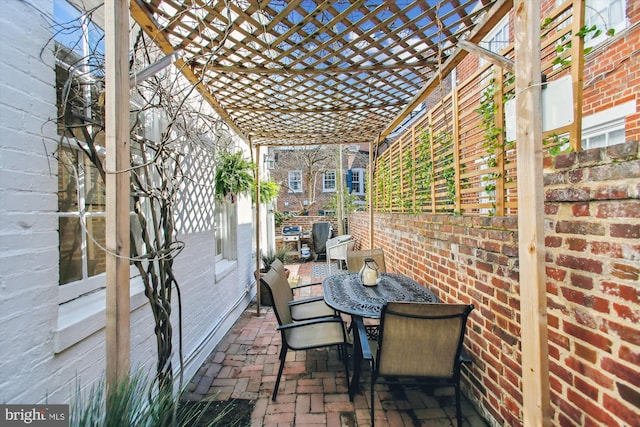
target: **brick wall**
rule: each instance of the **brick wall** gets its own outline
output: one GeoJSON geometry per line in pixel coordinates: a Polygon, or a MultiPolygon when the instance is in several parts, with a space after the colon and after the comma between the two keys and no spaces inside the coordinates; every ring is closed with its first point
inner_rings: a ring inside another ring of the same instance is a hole
{"type": "MultiPolygon", "coordinates": [[[[571,426],[593,425],[620,426],[637,425],[640,414],[640,164],[639,143],[633,142],[606,149],[598,149],[545,159],[546,213],[546,267],[548,298],[550,381],[552,405],[552,425],[571,426]]],[[[459,216],[376,214],[374,218],[375,246],[384,248],[389,270],[410,276],[435,291],[443,301],[473,303],[476,308],[470,316],[466,346],[475,361],[464,373],[465,390],[484,415],[495,425],[522,426],[522,392],[520,338],[517,218],[463,217],[459,216]]],[[[368,241],[368,213],[355,213],[350,217],[351,233],[365,245],[368,241]]]]}
{"type": "MultiPolygon", "coordinates": [[[[276,230],[276,235],[280,235],[283,226],[301,226],[304,233],[305,232],[311,232],[314,223],[321,222],[330,222],[333,228],[333,236],[337,235],[338,229],[338,222],[336,216],[308,216],[294,216],[283,222],[276,230]]],[[[313,239],[311,238],[301,240],[301,243],[307,244],[310,249],[314,251],[313,239]]],[[[281,239],[276,239],[276,248],[280,248],[283,243],[281,239]]],[[[296,247],[293,243],[289,242],[288,244],[290,248],[296,247]]]]}

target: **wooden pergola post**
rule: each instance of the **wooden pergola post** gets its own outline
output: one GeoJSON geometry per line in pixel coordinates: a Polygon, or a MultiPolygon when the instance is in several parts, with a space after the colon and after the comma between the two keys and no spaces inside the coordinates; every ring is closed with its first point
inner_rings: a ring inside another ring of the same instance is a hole
{"type": "Polygon", "coordinates": [[[516,0],[515,5],[515,78],[517,130],[518,220],[521,314],[522,389],[523,395],[523,426],[528,427],[550,426],[550,419],[546,299],[544,263],[544,226],[542,158],[542,130],[540,38],[540,2],[525,0],[516,0]]]}
{"type": "Polygon", "coordinates": [[[106,88],[105,111],[106,135],[106,279],[106,378],[108,390],[113,390],[118,380],[128,376],[130,367],[130,269],[129,265],[130,245],[130,174],[128,170],[130,162],[129,129],[129,68],[128,57],[129,35],[129,15],[128,0],[106,0],[104,5],[105,13],[105,84],[106,88]]]}
{"type": "Polygon", "coordinates": [[[261,260],[261,248],[260,233],[261,233],[260,214],[260,146],[256,144],[255,149],[255,186],[254,190],[255,202],[255,227],[256,233],[255,237],[256,241],[256,299],[257,302],[256,307],[256,315],[260,316],[261,296],[260,276],[261,260]]]}
{"type": "Polygon", "coordinates": [[[374,248],[374,202],[373,183],[374,163],[376,156],[374,156],[374,150],[377,150],[380,141],[379,136],[376,141],[371,141],[369,149],[369,171],[367,179],[369,181],[367,182],[369,197],[369,248],[372,249],[374,248]]]}

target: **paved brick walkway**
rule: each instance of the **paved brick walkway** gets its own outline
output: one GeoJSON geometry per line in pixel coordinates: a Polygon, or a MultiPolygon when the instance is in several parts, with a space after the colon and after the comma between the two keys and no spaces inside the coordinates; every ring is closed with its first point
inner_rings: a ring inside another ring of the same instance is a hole
{"type": "MultiPolygon", "coordinates": [[[[362,372],[362,392],[356,395],[353,402],[349,401],[343,366],[335,349],[289,352],[276,402],[270,401],[279,365],[278,355],[281,343],[280,334],[276,332],[277,322],[271,307],[261,308],[259,317],[256,312],[256,305],[251,304],[232,329],[205,362],[188,387],[186,397],[192,401],[214,396],[215,400],[242,399],[253,400],[255,404],[251,417],[253,427],[298,426],[302,427],[327,426],[363,427],[371,425],[368,391],[369,377],[364,366],[362,372]]],[[[376,388],[376,426],[439,426],[455,426],[455,404],[451,389],[437,389],[433,392],[425,391],[418,387],[390,387],[379,384],[376,388]]],[[[467,401],[463,400],[464,426],[483,427],[488,426],[467,401]]],[[[299,275],[303,284],[322,279],[310,277],[312,263],[288,265],[292,275],[299,275]]]]}

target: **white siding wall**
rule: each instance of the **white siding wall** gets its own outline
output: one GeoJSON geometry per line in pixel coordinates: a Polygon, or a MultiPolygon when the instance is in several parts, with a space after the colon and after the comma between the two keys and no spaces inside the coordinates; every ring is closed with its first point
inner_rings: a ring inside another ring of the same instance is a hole
{"type": "MultiPolygon", "coordinates": [[[[54,61],[50,50],[41,51],[51,36],[49,21],[53,7],[49,0],[28,0],[24,1],[3,1],[0,21],[0,162],[0,403],[68,402],[77,380],[85,387],[100,378],[105,368],[104,328],[100,328],[94,333],[56,354],[54,348],[59,313],[58,298],[57,165],[52,155],[57,146],[55,125],[47,120],[56,117],[54,61]]],[[[216,283],[214,256],[214,239],[211,231],[179,236],[187,244],[174,265],[183,296],[185,381],[191,377],[244,309],[255,292],[253,283],[252,224],[250,201],[240,200],[238,232],[238,265],[216,283]]],[[[138,294],[131,317],[132,367],[144,365],[154,370],[156,355],[153,320],[144,298],[138,294]]],[[[174,295],[174,328],[177,332],[177,297],[174,295]]],[[[177,375],[178,360],[176,355],[174,366],[177,375]]]]}

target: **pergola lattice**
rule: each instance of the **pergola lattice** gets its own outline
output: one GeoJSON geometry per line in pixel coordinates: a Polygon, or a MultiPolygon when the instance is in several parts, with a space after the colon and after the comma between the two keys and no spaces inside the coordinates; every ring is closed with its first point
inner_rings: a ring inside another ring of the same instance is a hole
{"type": "MultiPolygon", "coordinates": [[[[439,0],[390,2],[381,0],[338,1],[160,0],[130,0],[130,14],[166,55],[178,54],[175,64],[228,124],[254,147],[259,156],[260,145],[294,145],[369,142],[372,146],[396,127],[466,55],[460,46],[474,47],[514,6],[515,73],[519,210],[519,260],[521,300],[528,302],[521,308],[523,416],[525,426],[549,425],[549,392],[544,273],[544,238],[541,145],[542,138],[540,88],[540,3],[523,0],[439,0]]],[[[106,0],[106,86],[106,129],[107,163],[116,171],[129,167],[128,126],[128,54],[128,17],[122,0],[106,0]]],[[[129,265],[115,256],[107,255],[107,376],[111,382],[129,368],[129,265]]],[[[117,173],[107,184],[107,246],[115,255],[127,255],[129,223],[129,175],[117,173]]],[[[584,0],[579,1],[576,16],[583,16],[584,0]]],[[[370,209],[371,237],[374,211],[370,209]]],[[[259,209],[256,209],[256,225],[259,229],[259,209]]]]}
{"type": "Polygon", "coordinates": [[[489,0],[391,1],[373,0],[348,1],[146,0],[131,0],[132,16],[167,54],[176,53],[179,58],[176,64],[200,90],[223,118],[242,136],[255,145],[296,145],[370,142],[385,133],[420,102],[421,92],[430,81],[439,81],[448,71],[460,40],[478,41],[508,9],[500,5],[506,2],[489,0]]]}

